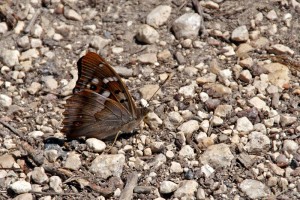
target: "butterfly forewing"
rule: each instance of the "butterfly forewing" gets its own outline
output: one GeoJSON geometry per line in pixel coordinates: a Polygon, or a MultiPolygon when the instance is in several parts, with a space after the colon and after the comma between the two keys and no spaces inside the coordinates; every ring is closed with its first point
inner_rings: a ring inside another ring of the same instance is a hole
{"type": "Polygon", "coordinates": [[[121,103],[135,118],[136,114],[137,116],[135,103],[130,95],[128,90],[126,86],[123,82],[121,78],[109,64],[101,57],[97,54],[92,52],[88,52],[87,54],[80,59],[77,64],[78,66],[78,80],[75,87],[73,91],[74,94],[86,89],[91,90],[103,96],[113,100],[121,103]]]}

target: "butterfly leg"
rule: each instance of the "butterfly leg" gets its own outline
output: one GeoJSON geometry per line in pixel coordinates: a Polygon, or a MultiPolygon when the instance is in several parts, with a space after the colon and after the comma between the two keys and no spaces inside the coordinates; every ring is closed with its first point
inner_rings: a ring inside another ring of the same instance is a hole
{"type": "Polygon", "coordinates": [[[110,152],[117,140],[117,139],[122,132],[123,131],[119,131],[116,135],[112,144],[106,152],[110,152]]]}

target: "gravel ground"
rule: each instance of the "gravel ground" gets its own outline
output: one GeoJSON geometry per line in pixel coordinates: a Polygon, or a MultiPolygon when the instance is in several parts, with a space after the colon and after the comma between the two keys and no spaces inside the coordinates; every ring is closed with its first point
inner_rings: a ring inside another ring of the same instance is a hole
{"type": "Polygon", "coordinates": [[[47,200],[56,199],[187,199],[300,199],[300,125],[298,121],[300,88],[299,84],[300,70],[299,46],[300,42],[300,3],[295,0],[241,0],[187,1],[181,0],[153,1],[49,0],[1,0],[0,6],[0,199],[28,200],[33,199],[47,200]],[[109,61],[124,80],[137,104],[143,99],[148,101],[152,110],[142,123],[143,129],[121,135],[112,147],[112,141],[91,138],[67,139],[60,131],[65,101],[70,95],[78,77],[76,61],[88,51],[97,52],[109,61]],[[174,75],[165,85],[161,86],[170,74],[174,75]],[[149,99],[158,88],[162,88],[153,98],[149,99]]]}

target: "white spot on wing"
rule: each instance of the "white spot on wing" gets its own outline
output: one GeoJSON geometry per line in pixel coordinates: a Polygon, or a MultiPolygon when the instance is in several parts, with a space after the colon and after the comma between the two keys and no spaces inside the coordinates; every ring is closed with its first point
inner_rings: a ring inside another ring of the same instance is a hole
{"type": "Polygon", "coordinates": [[[97,78],[93,78],[91,82],[94,84],[98,84],[99,83],[99,79],[97,78]]]}
{"type": "Polygon", "coordinates": [[[109,81],[107,78],[104,78],[103,81],[103,83],[107,84],[109,81]]]}
{"type": "Polygon", "coordinates": [[[110,93],[109,91],[106,90],[100,94],[104,96],[106,97],[109,97],[110,93]]]}

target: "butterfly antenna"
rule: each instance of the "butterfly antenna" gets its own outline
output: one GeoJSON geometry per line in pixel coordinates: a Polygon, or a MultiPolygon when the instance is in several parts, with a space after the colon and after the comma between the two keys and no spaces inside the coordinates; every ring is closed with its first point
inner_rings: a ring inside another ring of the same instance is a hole
{"type": "Polygon", "coordinates": [[[171,80],[171,79],[174,75],[174,73],[170,73],[166,79],[160,84],[158,88],[151,97],[148,101],[149,102],[152,100],[155,95],[162,87],[163,86],[169,81],[171,80]]]}

